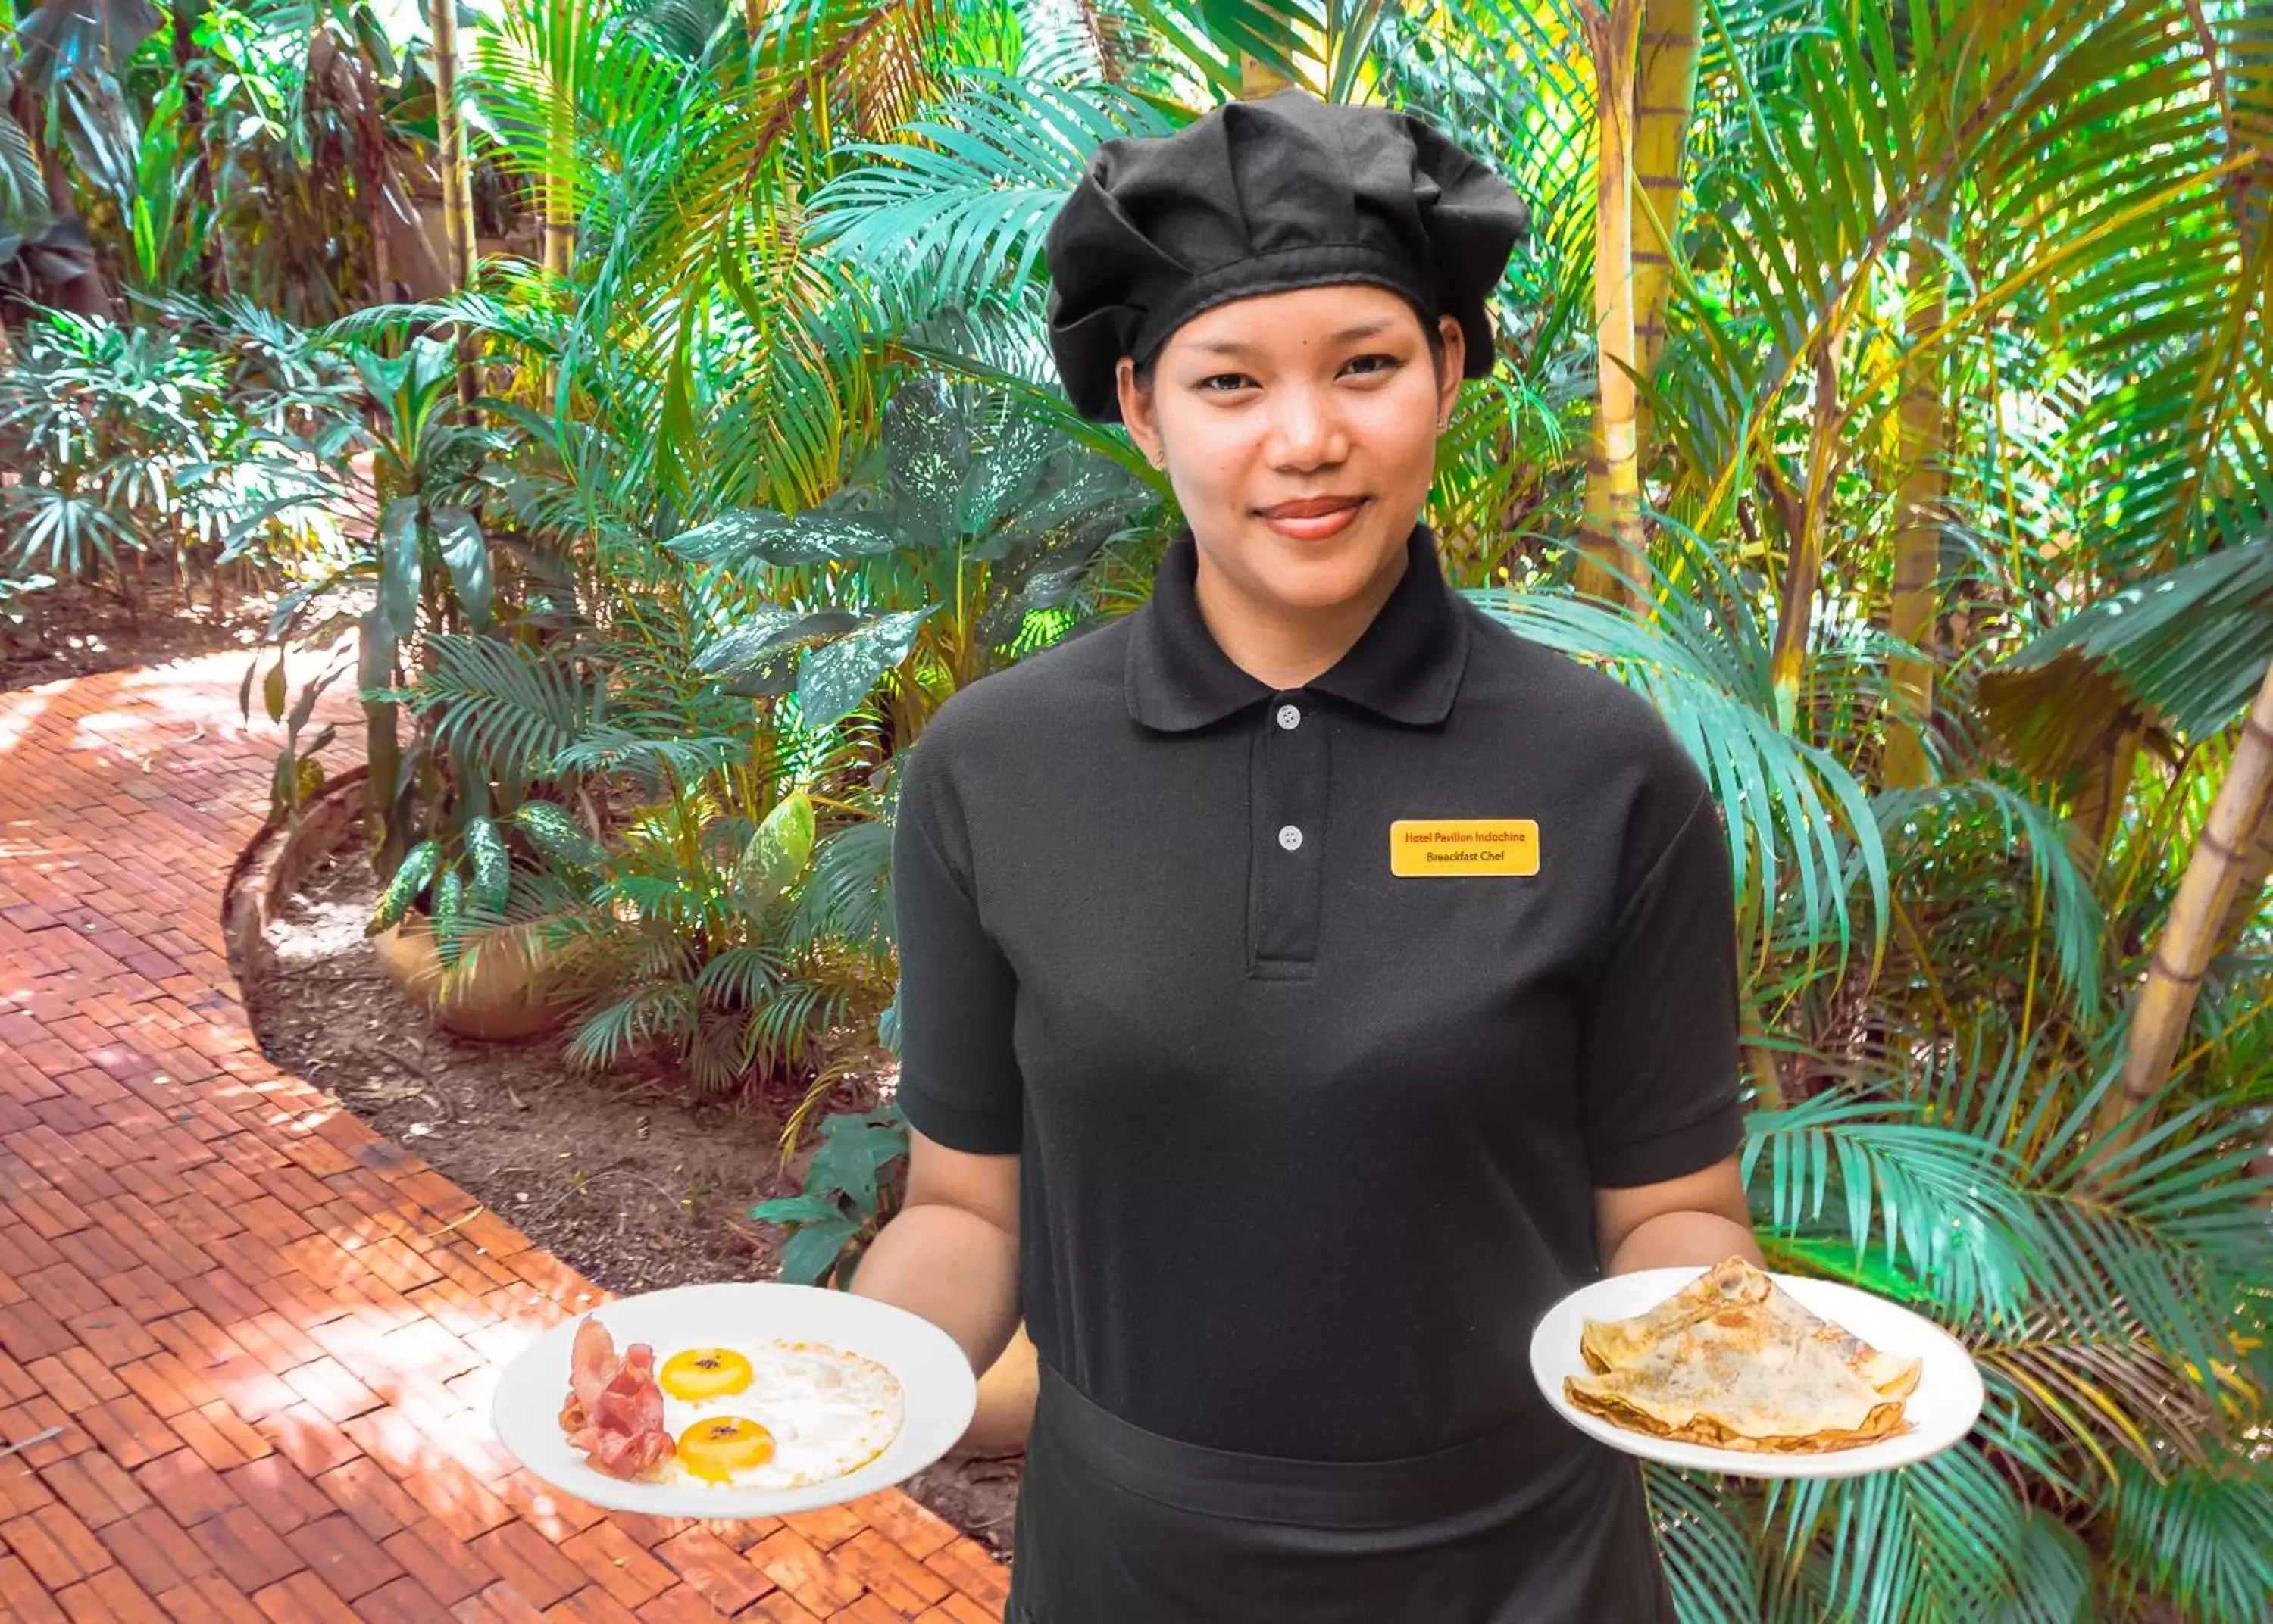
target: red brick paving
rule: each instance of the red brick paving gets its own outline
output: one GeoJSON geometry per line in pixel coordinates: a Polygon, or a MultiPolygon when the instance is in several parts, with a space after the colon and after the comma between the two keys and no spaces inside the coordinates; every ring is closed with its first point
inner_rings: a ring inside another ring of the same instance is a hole
{"type": "Polygon", "coordinates": [[[274,745],[238,718],[241,655],[0,692],[0,1440],[60,1426],[61,1435],[0,1460],[0,1619],[128,1620],[644,1621],[648,1624],[994,1624],[1001,1618],[1008,1576],[980,1546],[897,1491],[785,1520],[699,1523],[611,1515],[553,1493],[511,1464],[486,1426],[487,1377],[539,1330],[606,1296],[410,1154],[379,1138],[321,1090],[266,1063],[250,1033],[220,943],[219,887],[265,807],[274,745]]]}

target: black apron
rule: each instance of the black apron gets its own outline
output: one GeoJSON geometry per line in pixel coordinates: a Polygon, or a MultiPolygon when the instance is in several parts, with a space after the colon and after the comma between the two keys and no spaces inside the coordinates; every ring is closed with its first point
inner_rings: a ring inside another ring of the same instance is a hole
{"type": "Polygon", "coordinates": [[[1183,1442],[1135,1426],[1099,1406],[1045,1362],[1016,1515],[1016,1545],[1005,1624],[1674,1624],[1674,1610],[1649,1525],[1638,1463],[1581,1433],[1542,1403],[1498,1430],[1418,1457],[1346,1463],[1242,1454],[1183,1442]]]}

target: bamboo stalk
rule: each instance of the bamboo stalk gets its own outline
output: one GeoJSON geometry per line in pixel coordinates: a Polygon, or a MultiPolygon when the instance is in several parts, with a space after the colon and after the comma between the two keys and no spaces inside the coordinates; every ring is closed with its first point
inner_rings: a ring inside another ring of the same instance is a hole
{"type": "Polygon", "coordinates": [[[1797,528],[1789,527],[1789,547],[1770,662],[1779,724],[1789,732],[1795,728],[1812,611],[1813,595],[1820,577],[1823,558],[1822,520],[1842,456],[1834,431],[1838,420],[1838,368],[1845,326],[1844,309],[1837,312],[1815,348],[1816,375],[1807,483],[1797,502],[1797,528]]]}
{"type": "MultiPolygon", "coordinates": [[[[454,289],[463,293],[473,286],[475,244],[464,123],[457,91],[458,49],[456,0],[431,0],[430,13],[436,91],[439,164],[449,278],[454,289]]],[[[478,366],[473,355],[474,335],[461,327],[459,343],[458,389],[461,402],[469,407],[480,390],[478,366]]]]}
{"type": "Polygon", "coordinates": [[[1246,101],[1264,99],[1289,86],[1293,82],[1249,53],[1241,52],[1241,60],[1239,100],[1246,101]]]}
{"type": "Polygon", "coordinates": [[[1635,377],[1638,367],[1632,252],[1632,198],[1635,49],[1641,16],[1641,0],[1612,0],[1609,12],[1592,0],[1582,0],[1577,8],[1594,68],[1598,104],[1598,157],[1594,299],[1598,351],[1598,396],[1589,465],[1589,510],[1582,525],[1579,589],[1593,596],[1641,602],[1646,577],[1646,538],[1640,516],[1635,377]]]}
{"type": "Polygon", "coordinates": [[[2203,976],[2252,859],[2251,845],[2273,808],[2273,669],[2269,669],[2250,710],[2153,954],[2133,1014],[2121,1086],[2103,1104],[2098,1126],[2108,1143],[2101,1156],[2127,1146],[2148,1128],[2153,1113],[2145,1109],[2127,1126],[2118,1126],[2126,1116],[2157,1101],[2171,1080],[2173,1061],[2187,1030],[2203,976]]]}
{"type": "Polygon", "coordinates": [[[541,230],[542,263],[547,274],[565,279],[569,273],[574,229],[574,176],[575,161],[574,124],[584,0],[554,0],[550,22],[551,71],[547,102],[546,164],[542,181],[544,214],[541,230]]]}
{"type": "MultiPolygon", "coordinates": [[[[1898,456],[1902,469],[1889,632],[1905,642],[1922,645],[1932,632],[1938,607],[1938,574],[1946,484],[1946,436],[1939,348],[1930,338],[1946,321],[1947,274],[1938,243],[1948,230],[1950,210],[1947,192],[1927,205],[1913,230],[1909,254],[1908,336],[1911,346],[1903,363],[1898,456]]],[[[1901,656],[1892,662],[1893,711],[1889,716],[1882,782],[1889,788],[1916,788],[1928,781],[1924,741],[1934,705],[1934,667],[1930,659],[1901,656]]]]}
{"type": "MultiPolygon", "coordinates": [[[[1638,370],[1645,384],[1654,378],[1666,341],[1665,314],[1672,285],[1671,257],[1678,237],[1687,130],[1693,115],[1699,53],[1701,0],[1644,0],[1635,107],[1635,181],[1641,196],[1632,225],[1632,273],[1638,370]]],[[[1637,455],[1645,455],[1653,442],[1651,404],[1645,394],[1637,403],[1637,455]]]]}
{"type": "Polygon", "coordinates": [[[2273,809],[2268,809],[2241,858],[2233,898],[2216,935],[2216,954],[2231,950],[2262,906],[2269,879],[2273,879],[2273,809]]]}

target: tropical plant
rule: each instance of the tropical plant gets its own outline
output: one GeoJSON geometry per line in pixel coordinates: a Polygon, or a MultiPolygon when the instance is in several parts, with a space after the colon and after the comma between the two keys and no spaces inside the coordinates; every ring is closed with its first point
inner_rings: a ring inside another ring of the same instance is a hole
{"type": "Polygon", "coordinates": [[[835,1113],[822,1119],[800,1194],[761,1201],[750,1209],[751,1216],[783,1226],[787,1234],[779,1259],[780,1279],[796,1283],[821,1283],[848,1288],[865,1248],[899,1206],[899,1181],[889,1173],[908,1154],[908,1130],[896,1105],[888,1102],[873,1113],[835,1113]]]}
{"type": "MultiPolygon", "coordinates": [[[[1684,1620],[2264,1620],[2273,1133],[2273,754],[2269,754],[2273,15],[2263,0],[1949,0],[1893,10],[1848,0],[1455,0],[1422,9],[1253,0],[927,1],[535,0],[465,22],[464,51],[375,38],[357,8],[298,13],[212,7],[191,32],[74,77],[0,47],[0,279],[11,288],[192,282],[325,315],[366,287],[381,301],[318,335],[170,312],[258,450],[224,548],[331,513],[342,537],[277,617],[280,640],[360,621],[371,714],[386,856],[400,892],[455,887],[454,952],[498,927],[548,933],[576,977],[578,1059],[672,1059],[709,1089],[793,1078],[784,1155],[821,1124],[804,1194],[757,1209],[791,1231],[784,1272],[841,1283],[894,1201],[905,1133],[890,1114],[829,1111],[844,1063],[812,1060],[828,1029],[868,1019],[894,1044],[888,876],[894,764],[944,695],[1140,597],[1167,495],[1113,432],[1071,416],[1039,341],[1047,220],[1100,141],[1175,129],[1215,101],[1287,83],[1427,114],[1511,176],[1533,217],[1498,299],[1499,371],[1462,394],[1429,509],[1456,582],[1519,633],[1617,674],[1656,703],[1719,797],[1740,887],[1749,1187],[1773,1261],[1910,1301],[1973,1349],[1992,1402],[1963,1447],[1902,1474],[1771,1492],[1654,1471],[1648,1487],[1684,1620]],[[536,196],[541,266],[466,269],[465,182],[448,186],[451,271],[422,286],[388,211],[441,148],[444,111],[463,112],[463,146],[536,196]],[[443,323],[483,346],[483,426],[453,404],[443,342],[395,336],[443,323]],[[344,459],[372,448],[384,522],[362,540],[344,459]]],[[[280,660],[256,680],[292,736],[276,785],[289,803],[311,764],[280,660]]],[[[82,556],[136,545],[85,519],[82,556]]],[[[96,28],[101,4],[23,31],[96,28]]]]}
{"type": "Polygon", "coordinates": [[[870,616],[836,607],[802,612],[764,599],[701,650],[698,666],[744,692],[781,692],[794,680],[801,726],[826,730],[849,714],[888,672],[894,677],[884,700],[892,739],[912,738],[936,702],[917,674],[941,671],[949,690],[977,679],[1024,631],[1028,615],[1068,602],[1106,543],[1121,533],[1142,485],[1118,464],[1070,445],[1052,428],[1005,409],[1007,397],[922,376],[902,385],[888,408],[881,447],[837,492],[794,515],[762,509],[731,513],[694,528],[669,543],[676,555],[753,580],[769,569],[829,574],[838,565],[849,596],[876,607],[870,616]]]}
{"type": "Polygon", "coordinates": [[[125,327],[103,319],[53,311],[29,324],[15,367],[0,372],[0,441],[15,445],[18,482],[0,488],[0,562],[81,580],[123,571],[130,556],[155,556],[170,568],[179,595],[193,563],[213,570],[214,591],[222,590],[221,564],[290,556],[297,537],[276,521],[278,481],[296,478],[273,463],[277,414],[334,399],[313,380],[284,390],[245,380],[236,360],[157,326],[125,327]]]}

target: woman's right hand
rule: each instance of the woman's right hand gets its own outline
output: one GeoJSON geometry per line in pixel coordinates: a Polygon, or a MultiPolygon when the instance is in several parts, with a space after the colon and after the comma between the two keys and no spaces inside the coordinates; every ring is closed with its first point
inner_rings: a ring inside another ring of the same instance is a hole
{"type": "Polygon", "coordinates": [[[849,1291],[900,1306],[940,1326],[964,1349],[975,1373],[984,1374],[1008,1345],[1018,1325],[1018,1218],[1020,1157],[1016,1155],[982,1155],[951,1149],[911,1127],[906,1201],[862,1254],[849,1291]]]}

